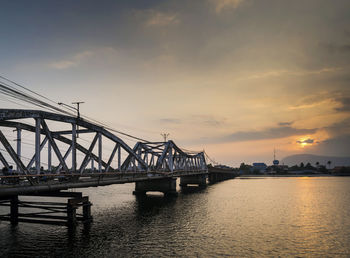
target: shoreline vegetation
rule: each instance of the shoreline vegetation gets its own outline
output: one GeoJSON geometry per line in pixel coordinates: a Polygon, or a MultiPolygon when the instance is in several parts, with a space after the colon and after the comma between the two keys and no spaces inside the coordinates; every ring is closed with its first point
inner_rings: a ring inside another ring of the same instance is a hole
{"type": "MultiPolygon", "coordinates": [[[[289,177],[339,177],[339,175],[325,174],[291,174],[285,175],[287,174],[277,174],[273,175],[269,174],[246,174],[244,175],[239,175],[236,177],[241,178],[259,178],[270,177],[274,178],[289,177]]],[[[350,176],[350,174],[348,175],[343,175],[346,176],[350,176]]]]}
{"type": "Polygon", "coordinates": [[[317,161],[314,167],[309,163],[306,164],[302,163],[290,167],[286,165],[279,165],[278,162],[274,165],[268,166],[264,163],[253,163],[252,165],[241,163],[240,168],[234,168],[226,166],[220,165],[213,166],[209,163],[208,168],[228,170],[236,173],[240,177],[322,177],[345,176],[350,176],[350,166],[335,166],[332,168],[330,167],[331,161],[327,162],[328,168],[324,165],[320,165],[317,161]]]}

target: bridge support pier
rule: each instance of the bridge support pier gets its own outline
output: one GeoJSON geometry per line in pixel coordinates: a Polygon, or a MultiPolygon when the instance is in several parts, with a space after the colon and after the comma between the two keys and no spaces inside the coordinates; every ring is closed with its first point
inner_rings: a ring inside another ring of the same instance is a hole
{"type": "Polygon", "coordinates": [[[26,195],[33,198],[24,201],[19,199],[17,195],[4,198],[0,198],[0,206],[5,206],[10,207],[10,213],[6,214],[0,215],[0,220],[10,221],[11,225],[16,225],[20,222],[45,224],[64,225],[71,227],[76,225],[78,220],[84,223],[88,223],[92,221],[91,210],[91,203],[89,200],[88,196],[83,196],[82,193],[76,192],[53,192],[47,192],[26,195]],[[59,202],[56,200],[48,201],[43,201],[35,197],[53,197],[57,199],[57,197],[68,198],[67,202],[59,202]],[[82,214],[77,214],[77,209],[82,208],[82,214]],[[26,209],[31,208],[30,212],[26,209]],[[19,212],[19,208],[21,208],[21,212],[19,212]]]}
{"type": "Polygon", "coordinates": [[[196,175],[184,176],[180,178],[180,186],[183,187],[187,187],[189,184],[194,185],[198,185],[198,186],[203,188],[206,187],[207,183],[207,175],[203,174],[198,174],[200,175],[196,175]]]}
{"type": "Polygon", "coordinates": [[[209,175],[208,179],[210,183],[214,183],[226,180],[235,178],[237,176],[233,173],[228,173],[214,172],[210,172],[209,175]]]}
{"type": "Polygon", "coordinates": [[[161,179],[156,179],[136,182],[135,187],[135,191],[132,193],[135,195],[144,195],[149,191],[155,191],[164,193],[164,196],[177,196],[176,187],[176,178],[163,178],[161,179]]]}
{"type": "Polygon", "coordinates": [[[19,202],[18,195],[12,195],[14,196],[0,197],[0,206],[5,206],[10,208],[10,213],[6,214],[0,214],[0,221],[3,220],[9,221],[11,224],[11,225],[15,226],[18,225],[19,219],[19,202]]]}

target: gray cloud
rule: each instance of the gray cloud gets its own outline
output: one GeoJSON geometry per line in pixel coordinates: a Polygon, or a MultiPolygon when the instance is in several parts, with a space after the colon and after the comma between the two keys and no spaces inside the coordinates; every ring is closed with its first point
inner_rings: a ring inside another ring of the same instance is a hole
{"type": "Polygon", "coordinates": [[[350,117],[340,122],[334,124],[328,127],[324,128],[330,136],[330,138],[326,140],[320,142],[314,150],[315,154],[325,155],[342,156],[350,156],[350,147],[349,149],[350,143],[350,117]]]}
{"type": "Polygon", "coordinates": [[[330,136],[330,138],[334,138],[341,137],[341,136],[349,134],[350,130],[350,118],[349,118],[344,119],[344,120],[327,127],[323,128],[323,129],[327,131],[327,132],[330,136]]]}
{"type": "Polygon", "coordinates": [[[294,123],[292,122],[281,122],[277,125],[282,126],[290,126],[294,123]]]}
{"type": "Polygon", "coordinates": [[[191,116],[180,119],[174,118],[162,118],[157,121],[163,124],[184,124],[186,123],[193,124],[193,123],[202,125],[203,126],[215,127],[224,125],[226,119],[224,118],[218,118],[208,115],[191,115],[191,116]]]}
{"type": "Polygon", "coordinates": [[[261,131],[257,131],[239,132],[234,133],[225,137],[226,140],[231,141],[248,141],[255,140],[274,139],[287,137],[295,135],[311,134],[316,132],[317,129],[299,129],[288,126],[280,126],[282,127],[269,128],[265,130],[261,131]]]}
{"type": "Polygon", "coordinates": [[[336,100],[342,104],[342,107],[336,108],[337,111],[344,112],[349,112],[350,110],[350,97],[343,97],[345,98],[340,98],[336,100]]]}
{"type": "Polygon", "coordinates": [[[313,139],[309,139],[311,138],[301,141],[297,141],[297,143],[302,144],[302,143],[306,143],[311,144],[315,142],[315,140],[313,139]]]}
{"type": "Polygon", "coordinates": [[[327,50],[331,53],[345,53],[350,52],[350,44],[326,44],[325,46],[327,50]]]}
{"type": "Polygon", "coordinates": [[[280,126],[278,127],[268,128],[264,130],[256,131],[241,131],[230,134],[222,137],[214,138],[202,138],[201,141],[205,141],[214,143],[231,142],[254,141],[258,140],[277,139],[297,135],[314,134],[318,129],[301,129],[295,128],[288,126],[280,126]]]}
{"type": "Polygon", "coordinates": [[[208,126],[222,126],[225,122],[226,119],[225,118],[221,118],[208,115],[192,115],[190,119],[193,121],[197,121],[195,122],[198,123],[208,126]]]}
{"type": "Polygon", "coordinates": [[[349,149],[350,143],[350,134],[345,134],[343,135],[334,137],[321,142],[317,147],[315,151],[316,154],[324,155],[341,156],[350,156],[350,147],[349,149]]]}
{"type": "Polygon", "coordinates": [[[214,119],[210,120],[205,120],[202,122],[206,125],[211,126],[218,126],[222,125],[222,122],[214,119]]]}
{"type": "Polygon", "coordinates": [[[158,122],[165,124],[179,124],[183,122],[179,119],[167,118],[163,118],[158,120],[160,121],[158,122]]]}
{"type": "Polygon", "coordinates": [[[350,37],[350,30],[346,29],[344,30],[344,34],[348,37],[350,37]]]}

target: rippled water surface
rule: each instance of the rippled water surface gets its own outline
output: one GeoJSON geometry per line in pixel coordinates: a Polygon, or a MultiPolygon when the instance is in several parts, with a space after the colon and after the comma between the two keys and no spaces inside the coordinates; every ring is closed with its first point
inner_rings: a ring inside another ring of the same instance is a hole
{"type": "Polygon", "coordinates": [[[0,256],[51,257],[109,257],[142,256],[152,257],[167,256],[190,256],[194,257],[217,256],[263,256],[336,257],[350,257],[350,177],[301,177],[299,178],[267,178],[235,179],[208,186],[205,190],[184,193],[180,191],[179,196],[174,199],[164,199],[161,194],[153,193],[146,198],[138,199],[131,194],[134,184],[117,185],[105,187],[84,189],[84,194],[88,195],[93,203],[92,210],[94,221],[89,228],[79,225],[75,230],[70,230],[65,227],[21,223],[16,227],[12,227],[6,222],[0,222],[0,256]]]}

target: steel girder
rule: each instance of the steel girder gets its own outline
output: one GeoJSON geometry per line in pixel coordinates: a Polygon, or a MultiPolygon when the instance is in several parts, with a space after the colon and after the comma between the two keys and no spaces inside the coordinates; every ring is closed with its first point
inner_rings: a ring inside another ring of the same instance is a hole
{"type": "MultiPolygon", "coordinates": [[[[83,173],[89,161],[94,159],[99,165],[99,171],[101,171],[103,166],[105,171],[120,169],[121,160],[121,148],[130,156],[133,156],[137,163],[141,171],[147,171],[149,166],[137,155],[133,151],[123,140],[100,126],[91,123],[79,118],[41,111],[34,110],[0,109],[0,127],[8,127],[29,131],[35,133],[35,154],[26,167],[19,156],[12,148],[2,133],[0,135],[0,141],[5,148],[7,153],[17,165],[21,174],[29,174],[29,170],[35,161],[37,173],[40,173],[40,153],[47,142],[49,143],[50,149],[52,148],[59,161],[56,171],[83,173]],[[116,144],[107,162],[102,159],[102,136],[107,138],[116,144]],[[91,143],[90,147],[87,149],[76,142],[76,135],[81,133],[95,133],[95,136],[91,143]],[[51,131],[46,122],[48,120],[70,124],[72,125],[72,131],[51,131]],[[76,151],[78,150],[85,155],[78,169],[76,166],[76,151]],[[64,155],[63,155],[57,145],[56,141],[62,142],[70,146],[64,155]],[[118,151],[118,168],[114,169],[111,166],[112,160],[118,151]],[[72,165],[71,170],[66,163],[66,159],[70,154],[72,154],[72,165]],[[35,126],[22,122],[23,120],[30,118],[35,119],[35,126]],[[92,152],[97,141],[99,142],[98,146],[99,152],[97,155],[92,152]],[[46,136],[42,142],[39,135],[46,136]],[[81,130],[76,130],[77,126],[81,127],[81,130]],[[71,138],[64,136],[70,134],[71,138]]],[[[6,168],[8,163],[0,151],[0,160],[6,168]]]]}
{"type": "MultiPolygon", "coordinates": [[[[165,142],[139,142],[134,146],[133,150],[148,166],[151,171],[166,171],[170,172],[185,171],[196,171],[200,172],[207,171],[207,167],[204,152],[193,154],[189,154],[181,150],[172,140],[165,142]]],[[[135,165],[135,161],[133,156],[129,155],[123,164],[122,169],[129,171],[135,171],[137,167],[135,165]]]]}
{"type": "MultiPolygon", "coordinates": [[[[28,175],[31,167],[35,162],[36,173],[40,173],[40,154],[44,146],[48,143],[49,161],[49,167],[51,167],[51,148],[56,155],[59,162],[55,172],[75,173],[80,174],[84,172],[89,161],[96,161],[100,172],[102,172],[102,167],[107,171],[117,171],[124,172],[128,171],[141,172],[174,172],[183,171],[206,172],[207,168],[204,153],[189,154],[181,150],[173,141],[163,142],[138,142],[132,149],[121,139],[102,127],[91,123],[83,119],[49,112],[33,110],[7,109],[0,109],[0,127],[9,127],[18,130],[26,130],[35,134],[35,153],[27,165],[23,164],[20,153],[16,153],[8,142],[5,136],[0,129],[0,141],[5,148],[7,153],[16,164],[18,169],[21,174],[28,175]],[[102,160],[102,137],[105,137],[115,143],[115,145],[107,161],[102,160]],[[84,147],[76,141],[77,135],[84,133],[94,133],[95,135],[88,149],[84,147]],[[72,125],[72,130],[55,131],[51,131],[46,122],[51,120],[72,125]],[[76,154],[77,150],[85,155],[79,167],[77,167],[76,160],[76,154]],[[57,141],[67,144],[68,148],[63,155],[57,145],[57,141]],[[117,168],[113,169],[112,164],[115,155],[119,156],[117,168]],[[35,119],[35,126],[25,123],[24,119],[30,118],[35,119]],[[70,155],[72,159],[72,167],[67,166],[66,159],[70,155]],[[127,156],[122,163],[121,150],[125,151],[127,156]],[[98,155],[92,153],[97,142],[98,144],[98,155]],[[41,135],[46,136],[41,140],[41,135]],[[82,129],[77,130],[78,127],[82,129]]],[[[7,161],[0,151],[0,160],[6,168],[9,166],[7,161]]]]}

